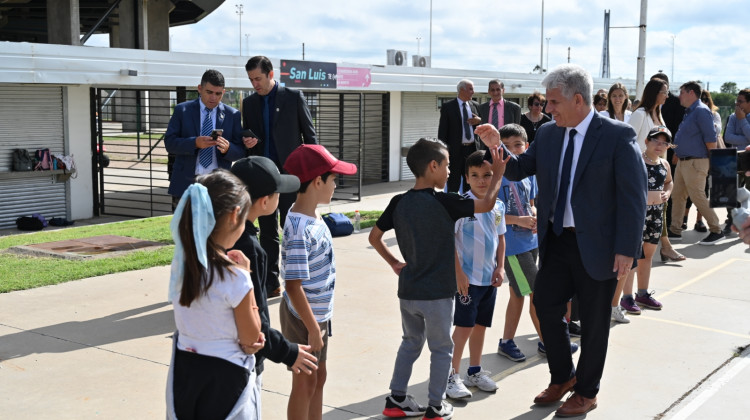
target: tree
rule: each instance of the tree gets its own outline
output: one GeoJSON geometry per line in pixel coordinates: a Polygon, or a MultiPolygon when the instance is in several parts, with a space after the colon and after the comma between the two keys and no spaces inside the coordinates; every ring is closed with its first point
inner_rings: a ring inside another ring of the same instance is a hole
{"type": "Polygon", "coordinates": [[[734,95],[736,95],[738,92],[737,84],[734,82],[726,82],[721,85],[720,90],[721,93],[726,93],[734,95]]]}

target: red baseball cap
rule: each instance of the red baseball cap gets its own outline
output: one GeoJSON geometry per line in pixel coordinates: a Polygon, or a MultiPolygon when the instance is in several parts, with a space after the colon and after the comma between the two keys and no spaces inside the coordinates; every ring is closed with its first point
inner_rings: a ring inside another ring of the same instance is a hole
{"type": "Polygon", "coordinates": [[[329,172],[346,175],[352,175],[357,172],[357,168],[355,164],[342,161],[333,156],[325,147],[315,144],[303,144],[293,151],[288,157],[284,165],[284,169],[290,174],[295,175],[299,178],[300,182],[307,182],[327,172],[329,172]]]}

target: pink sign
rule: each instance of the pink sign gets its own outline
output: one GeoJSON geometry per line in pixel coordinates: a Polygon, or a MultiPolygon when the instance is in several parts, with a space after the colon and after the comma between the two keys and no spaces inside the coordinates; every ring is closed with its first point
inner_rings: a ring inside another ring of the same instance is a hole
{"type": "Polygon", "coordinates": [[[340,67],[337,67],[337,88],[348,87],[368,87],[371,82],[370,68],[364,68],[340,67]]]}

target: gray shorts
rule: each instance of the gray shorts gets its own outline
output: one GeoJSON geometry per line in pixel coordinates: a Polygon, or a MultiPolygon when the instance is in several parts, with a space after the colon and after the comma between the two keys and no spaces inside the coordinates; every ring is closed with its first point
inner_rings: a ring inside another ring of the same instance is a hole
{"type": "Polygon", "coordinates": [[[506,256],[505,261],[505,271],[515,295],[519,297],[527,296],[533,293],[535,280],[538,270],[537,264],[538,248],[512,256],[506,256]]]}
{"type": "MultiPolygon", "coordinates": [[[[280,321],[282,334],[291,342],[301,344],[308,344],[308,331],[302,320],[296,317],[290,310],[285,299],[282,298],[280,305],[280,321]]],[[[311,353],[318,359],[318,363],[325,361],[327,356],[328,340],[328,322],[318,323],[322,336],[324,345],[320,351],[311,353]]]]}

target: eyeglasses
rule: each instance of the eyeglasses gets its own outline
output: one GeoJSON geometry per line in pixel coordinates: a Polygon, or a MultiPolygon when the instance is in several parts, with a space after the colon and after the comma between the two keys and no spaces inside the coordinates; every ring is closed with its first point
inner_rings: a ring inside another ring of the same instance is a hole
{"type": "Polygon", "coordinates": [[[739,100],[735,102],[735,105],[741,105],[747,103],[747,101],[743,100],[741,101],[739,100]]]}
{"type": "Polygon", "coordinates": [[[660,146],[670,148],[672,147],[672,143],[656,140],[653,139],[649,139],[649,141],[657,146],[660,146]]]}

